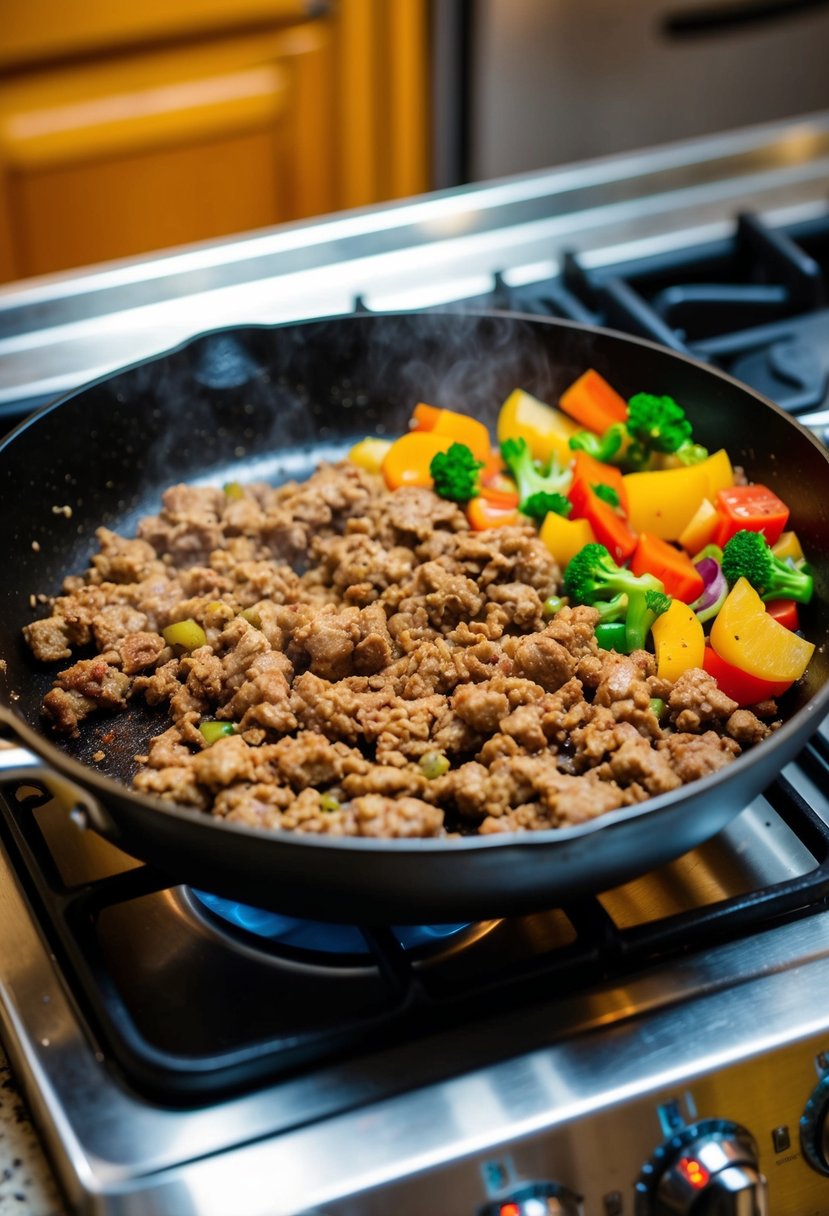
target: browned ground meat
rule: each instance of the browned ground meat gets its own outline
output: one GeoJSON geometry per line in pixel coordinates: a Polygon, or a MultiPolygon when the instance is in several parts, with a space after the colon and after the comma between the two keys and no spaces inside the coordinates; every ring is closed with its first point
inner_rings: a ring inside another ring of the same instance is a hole
{"type": "Polygon", "coordinates": [[[173,486],[164,495],[160,514],[142,520],[135,540],[101,527],[89,571],[68,577],[48,616],[23,630],[35,657],[47,663],[66,663],[43,702],[44,713],[58,732],[78,735],[90,713],[124,711],[134,697],[160,709],[159,726],[134,781],[137,790],[201,809],[232,822],[299,832],[394,837],[534,830],[578,823],[670,790],[714,771],[772,731],[775,706],[739,709],[704,671],[693,669],[671,685],[656,677],[653,656],[641,650],[627,657],[597,648],[595,609],[565,607],[548,622],[543,601],[560,590],[560,571],[531,525],[471,532],[461,509],[424,489],[387,490],[380,480],[346,463],[321,466],[305,484],[220,489],[173,486]],[[189,617],[198,622],[207,640],[188,654],[164,642],[165,627],[189,617]],[[208,744],[198,728],[205,719],[232,724],[234,732],[208,744]],[[661,721],[653,711],[654,696],[668,706],[661,721]]]}

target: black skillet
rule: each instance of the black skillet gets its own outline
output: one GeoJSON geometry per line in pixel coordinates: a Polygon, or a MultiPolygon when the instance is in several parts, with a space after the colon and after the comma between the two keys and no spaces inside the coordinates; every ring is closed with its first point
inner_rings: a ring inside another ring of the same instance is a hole
{"type": "Polygon", "coordinates": [[[0,751],[0,777],[46,771],[52,785],[70,780],[94,827],[129,852],[181,881],[275,910],[322,919],[376,923],[436,922],[486,918],[547,908],[580,893],[605,890],[682,854],[718,832],[794,758],[829,708],[827,640],[829,633],[829,458],[813,437],[768,401],[722,374],[647,342],[577,325],[508,315],[367,314],[279,327],[254,327],[210,333],[71,394],[20,426],[0,446],[0,483],[3,503],[0,653],[6,662],[0,717],[24,746],[0,751]],[[626,396],[641,391],[672,394],[688,410],[698,440],[713,450],[723,445],[754,480],[771,485],[791,507],[791,518],[815,570],[816,599],[803,613],[803,628],[818,647],[805,679],[783,699],[784,726],[771,738],[710,778],[579,827],[556,831],[444,841],[335,840],[247,829],[132,793],[126,784],[149,734],[164,728],[153,712],[141,709],[91,722],[78,743],[60,744],[41,723],[38,705],[54,674],[33,662],[21,640],[21,627],[38,614],[29,599],[57,591],[65,574],[84,570],[95,547],[94,530],[100,523],[129,535],[141,514],[157,512],[162,488],[177,481],[211,483],[306,476],[319,460],[338,456],[359,436],[401,433],[417,400],[469,411],[492,425],[500,402],[518,385],[549,402],[582,371],[595,366],[626,396]],[[105,765],[91,760],[99,748],[108,754],[105,765]]]}

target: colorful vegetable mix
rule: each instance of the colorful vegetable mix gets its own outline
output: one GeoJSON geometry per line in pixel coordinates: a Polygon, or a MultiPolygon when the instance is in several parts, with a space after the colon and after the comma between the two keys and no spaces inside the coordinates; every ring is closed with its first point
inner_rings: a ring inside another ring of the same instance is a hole
{"type": "Polygon", "coordinates": [[[759,595],[745,578],[741,576],[731,589],[711,628],[711,645],[719,656],[741,670],[766,680],[783,682],[796,680],[802,676],[815,649],[814,645],[781,625],[768,614],[759,595]]]}
{"type": "Polygon", "coordinates": [[[611,611],[615,614],[620,605],[620,592],[626,596],[625,615],[625,653],[644,647],[648,633],[654,620],[669,607],[670,602],[659,579],[649,574],[638,576],[616,564],[605,546],[598,543],[586,546],[571,561],[566,568],[564,580],[564,592],[577,603],[600,607],[602,601],[611,601],[611,611]]]}
{"type": "MultiPolygon", "coordinates": [[[[558,409],[516,388],[502,405],[497,424],[498,449],[483,424],[456,411],[418,403],[409,432],[394,440],[366,439],[352,447],[350,460],[370,472],[380,472],[390,489],[423,485],[461,506],[473,531],[537,522],[540,536],[564,572],[563,591],[543,604],[542,616],[550,621],[567,603],[592,605],[599,615],[594,635],[600,647],[628,653],[652,642],[659,677],[672,682],[688,669],[702,666],[739,705],[754,705],[782,694],[805,670],[815,647],[799,634],[798,604],[809,604],[815,589],[797,534],[786,530],[789,510],[769,486],[734,483],[734,470],[724,448],[710,454],[695,441],[685,411],[672,397],[642,392],[626,401],[595,369],[588,369],[561,396],[558,409]]],[[[170,626],[163,634],[168,643],[188,650],[204,643],[204,631],[194,620],[170,626]]],[[[233,724],[205,722],[201,728],[207,741],[233,724]]],[[[428,768],[441,776],[446,759],[436,754],[428,768]]]]}
{"type": "Polygon", "coordinates": [[[631,472],[655,467],[655,458],[670,453],[680,464],[696,464],[708,457],[707,449],[691,440],[692,428],[682,408],[669,396],[657,396],[647,393],[639,393],[629,400],[624,419],[613,421],[602,434],[596,435],[589,431],[580,433],[571,440],[571,447],[587,452],[596,459],[606,462],[616,460],[631,472]]]}

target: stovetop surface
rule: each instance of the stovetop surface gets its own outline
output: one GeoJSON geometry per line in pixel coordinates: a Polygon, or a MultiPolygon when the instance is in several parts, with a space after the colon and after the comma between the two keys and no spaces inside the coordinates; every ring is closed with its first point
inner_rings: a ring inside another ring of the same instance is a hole
{"type": "MultiPolygon", "coordinates": [[[[501,1020],[541,1007],[548,1012],[605,984],[624,985],[631,979],[727,941],[740,942],[779,924],[823,913],[829,896],[829,730],[825,725],[793,765],[717,837],[684,857],[615,890],[525,917],[424,930],[326,926],[280,918],[177,886],[77,824],[70,805],[26,785],[0,799],[3,838],[35,910],[40,931],[59,959],[73,1001],[122,1084],[150,1099],[174,1106],[221,1099],[274,1079],[301,1077],[342,1058],[370,1060],[378,1048],[413,1047],[416,1072],[385,1074],[383,1091],[419,1084],[443,1071],[480,1067],[512,1049],[500,1032],[501,1020]],[[462,1029],[462,1053],[417,1049],[417,1042],[455,1036],[462,1029]]],[[[681,986],[663,991],[666,1005],[687,996],[681,986]]],[[[336,1112],[338,1089],[334,1086],[327,1114],[336,1112]]],[[[727,985],[734,977],[723,970],[718,982],[727,985]]],[[[285,1105],[287,1124],[296,1117],[285,1105]]]]}

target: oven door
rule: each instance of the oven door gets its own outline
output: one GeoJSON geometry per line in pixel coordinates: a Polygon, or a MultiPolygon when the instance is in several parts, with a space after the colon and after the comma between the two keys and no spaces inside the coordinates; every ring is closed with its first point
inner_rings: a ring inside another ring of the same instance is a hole
{"type": "Polygon", "coordinates": [[[435,0],[435,133],[438,186],[487,179],[803,114],[829,106],[829,76],[824,65],[829,44],[829,1],[821,0],[557,0],[435,0]]]}

